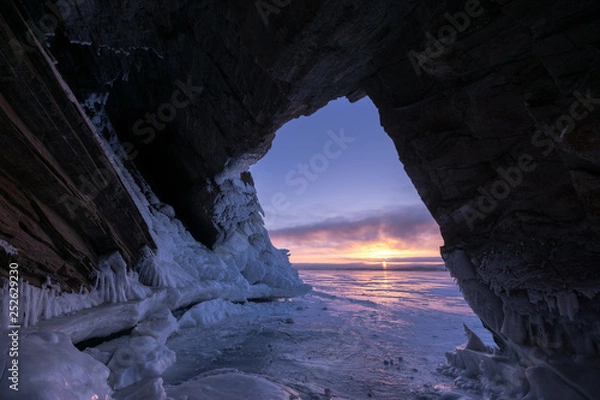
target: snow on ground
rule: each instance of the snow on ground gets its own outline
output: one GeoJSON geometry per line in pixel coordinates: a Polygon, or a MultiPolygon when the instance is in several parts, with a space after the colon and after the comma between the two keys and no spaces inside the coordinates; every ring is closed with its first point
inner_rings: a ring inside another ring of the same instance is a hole
{"type": "MultiPolygon", "coordinates": [[[[183,393],[178,385],[209,371],[233,368],[247,374],[258,374],[297,392],[301,399],[435,399],[452,390],[452,379],[438,372],[438,367],[445,363],[444,353],[465,342],[463,323],[471,327],[491,345],[491,338],[470,310],[446,272],[344,272],[302,271],[302,279],[316,287],[312,293],[296,299],[278,302],[231,305],[246,310],[230,318],[188,329],[182,328],[166,345],[177,353],[177,362],[162,375],[167,393],[183,393]]],[[[180,319],[186,322],[188,313],[180,319]]]]}
{"type": "Polygon", "coordinates": [[[175,399],[183,398],[187,400],[241,400],[245,399],[278,400],[287,400],[299,398],[299,394],[293,390],[277,384],[265,377],[248,375],[235,370],[223,370],[205,374],[174,387],[168,389],[168,394],[175,399]]]}
{"type": "MultiPolygon", "coordinates": [[[[26,330],[21,338],[20,371],[20,387],[29,392],[28,397],[9,389],[6,373],[0,380],[0,399],[37,398],[47,400],[69,399],[162,400],[240,400],[244,399],[281,400],[379,399],[383,400],[424,399],[481,399],[481,395],[453,389],[452,379],[437,370],[445,362],[444,353],[465,342],[463,323],[467,324],[490,345],[490,337],[467,306],[447,272],[325,271],[302,271],[302,278],[316,287],[314,291],[299,298],[267,302],[233,302],[222,299],[208,299],[192,307],[171,312],[167,307],[147,312],[144,319],[130,332],[79,352],[66,334],[26,330]]],[[[106,305],[106,315],[123,312],[124,304],[106,305]]],[[[42,328],[57,326],[51,318],[42,328]]]]}

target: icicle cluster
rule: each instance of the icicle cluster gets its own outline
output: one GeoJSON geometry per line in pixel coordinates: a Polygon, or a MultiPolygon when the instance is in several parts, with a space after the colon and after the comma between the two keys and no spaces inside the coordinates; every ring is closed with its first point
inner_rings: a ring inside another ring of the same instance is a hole
{"type": "MultiPolygon", "coordinates": [[[[70,293],[62,292],[59,286],[48,279],[40,288],[36,287],[21,279],[19,283],[19,322],[23,327],[34,326],[40,321],[94,307],[108,302],[113,303],[145,298],[150,294],[150,289],[139,282],[137,274],[131,271],[127,272],[125,262],[119,253],[114,253],[109,256],[102,258],[99,263],[99,269],[95,274],[95,283],[91,292],[81,287],[79,293],[70,293]]],[[[0,305],[1,309],[0,326],[4,328],[9,325],[8,313],[10,300],[9,293],[9,287],[5,279],[0,289],[0,305]]]]}
{"type": "Polygon", "coordinates": [[[228,264],[234,265],[251,285],[262,284],[277,288],[292,288],[302,286],[297,271],[292,268],[289,260],[288,251],[275,248],[272,244],[265,228],[255,188],[238,178],[223,179],[218,188],[218,196],[215,203],[213,221],[221,229],[213,250],[228,264]]]}

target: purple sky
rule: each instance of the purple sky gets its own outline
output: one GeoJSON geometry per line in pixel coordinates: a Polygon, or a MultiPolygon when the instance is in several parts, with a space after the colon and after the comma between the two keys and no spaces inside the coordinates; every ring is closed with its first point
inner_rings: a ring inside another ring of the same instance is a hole
{"type": "Polygon", "coordinates": [[[291,250],[293,263],[341,263],[397,261],[405,259],[408,263],[425,256],[429,260],[439,260],[439,247],[442,243],[437,226],[426,209],[400,163],[393,143],[380,126],[377,110],[368,97],[353,104],[342,98],[330,103],[313,115],[291,121],[278,131],[271,150],[264,158],[251,168],[261,203],[266,213],[265,221],[275,245],[291,250]]]}

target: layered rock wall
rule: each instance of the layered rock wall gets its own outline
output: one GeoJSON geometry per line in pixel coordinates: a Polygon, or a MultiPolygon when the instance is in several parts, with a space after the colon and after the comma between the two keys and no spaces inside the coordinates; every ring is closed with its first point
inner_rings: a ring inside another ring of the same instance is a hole
{"type": "MultiPolygon", "coordinates": [[[[2,153],[0,160],[0,239],[17,250],[20,264],[20,276],[38,287],[49,276],[65,289],[79,290],[81,284],[88,286],[90,275],[100,256],[119,249],[127,261],[133,263],[139,256],[139,249],[144,245],[155,247],[146,225],[114,166],[113,162],[103,149],[93,126],[55,67],[55,62],[44,49],[45,45],[34,36],[24,39],[28,30],[27,19],[15,5],[3,1],[0,35],[0,66],[2,73],[0,85],[0,146],[2,153]]],[[[9,252],[0,249],[1,274],[7,277],[9,252]]]]}

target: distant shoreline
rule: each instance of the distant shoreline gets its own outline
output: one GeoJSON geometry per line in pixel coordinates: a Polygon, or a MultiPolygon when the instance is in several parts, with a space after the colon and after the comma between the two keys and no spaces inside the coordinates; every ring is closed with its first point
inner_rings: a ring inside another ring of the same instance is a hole
{"type": "Polygon", "coordinates": [[[389,263],[384,269],[381,263],[375,264],[329,264],[307,263],[295,263],[291,265],[299,271],[306,270],[353,271],[432,271],[445,271],[447,270],[444,264],[442,263],[420,265],[410,264],[412,265],[392,264],[389,263]]]}

